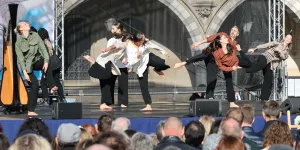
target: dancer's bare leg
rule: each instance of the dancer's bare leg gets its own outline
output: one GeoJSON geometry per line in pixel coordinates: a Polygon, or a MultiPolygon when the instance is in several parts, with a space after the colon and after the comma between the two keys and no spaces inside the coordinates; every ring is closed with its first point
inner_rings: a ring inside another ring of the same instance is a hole
{"type": "Polygon", "coordinates": [[[141,109],[141,111],[152,110],[152,108],[150,104],[147,104],[145,108],[141,109]]]}

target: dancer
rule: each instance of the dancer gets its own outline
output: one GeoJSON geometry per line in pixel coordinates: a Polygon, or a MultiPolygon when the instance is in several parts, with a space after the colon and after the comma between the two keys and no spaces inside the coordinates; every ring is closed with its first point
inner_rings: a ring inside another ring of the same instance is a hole
{"type": "MultiPolygon", "coordinates": [[[[128,103],[128,72],[126,66],[120,61],[122,60],[117,59],[114,63],[119,69],[121,73],[120,75],[112,75],[111,78],[107,79],[101,79],[100,83],[101,87],[102,99],[111,99],[112,103],[111,104],[114,104],[114,92],[116,79],[118,78],[118,106],[125,107],[127,107],[128,103]]],[[[111,32],[114,36],[108,40],[107,47],[109,47],[117,43],[123,43],[122,38],[126,37],[127,35],[126,30],[124,29],[122,24],[118,23],[114,23],[112,26],[111,32]]],[[[102,105],[107,108],[109,104],[103,103],[102,105]]]]}
{"type": "MultiPolygon", "coordinates": [[[[102,95],[101,100],[100,110],[109,109],[113,109],[107,105],[111,105],[112,103],[112,99],[110,91],[110,88],[104,88],[107,90],[103,90],[103,87],[108,86],[111,86],[108,84],[112,83],[112,76],[117,75],[121,75],[121,71],[119,69],[114,63],[117,60],[122,60],[121,62],[125,63],[126,65],[125,49],[127,44],[126,42],[122,42],[120,43],[115,43],[115,44],[101,50],[103,52],[97,57],[96,61],[90,56],[84,56],[85,59],[89,61],[92,65],[90,69],[89,70],[89,75],[95,78],[99,79],[100,83],[101,91],[102,95]],[[103,82],[107,84],[103,86],[103,82]]],[[[124,40],[125,41],[125,37],[124,40]]]]}
{"type": "MultiPolygon", "coordinates": [[[[162,71],[167,69],[171,67],[167,65],[166,65],[164,60],[155,55],[147,50],[149,48],[154,48],[148,40],[146,39],[144,34],[140,33],[136,33],[131,37],[126,48],[127,60],[128,62],[127,67],[129,71],[129,72],[133,72],[137,73],[138,79],[140,86],[143,98],[146,105],[146,107],[140,110],[152,110],[151,105],[152,102],[150,94],[148,88],[148,67],[150,66],[154,67],[154,71],[159,75],[162,77],[166,77],[162,71]]],[[[163,54],[167,56],[167,52],[163,51],[158,48],[159,51],[163,54]]]]}
{"type": "Polygon", "coordinates": [[[47,105],[48,103],[48,105],[52,103],[52,100],[50,103],[49,95],[47,87],[48,84],[50,90],[50,94],[53,94],[56,90],[58,95],[58,97],[57,98],[59,102],[65,102],[63,87],[60,81],[60,76],[61,62],[58,57],[55,53],[51,43],[50,40],[50,38],[48,32],[45,28],[40,28],[38,31],[38,33],[42,40],[43,40],[46,47],[48,51],[50,57],[49,66],[47,72],[47,76],[43,76],[41,80],[41,84],[43,99],[43,103],[47,105]]]}
{"type": "MultiPolygon", "coordinates": [[[[200,54],[193,57],[183,62],[177,63],[175,64],[174,68],[178,68],[184,66],[184,65],[188,65],[195,62],[204,60],[206,65],[207,71],[207,78],[206,97],[208,99],[213,99],[214,97],[214,92],[217,81],[217,75],[219,71],[218,67],[216,64],[213,56],[212,53],[207,52],[205,48],[200,54]]],[[[246,68],[251,66],[251,61],[247,58],[246,54],[242,51],[240,45],[236,43],[235,38],[239,35],[239,31],[237,26],[233,26],[230,32],[230,36],[223,32],[218,33],[208,37],[205,39],[199,42],[193,43],[192,48],[198,47],[200,45],[204,43],[211,42],[219,35],[223,35],[227,38],[229,42],[233,47],[233,49],[239,50],[238,54],[239,52],[238,58],[240,67],[246,68]]],[[[231,106],[233,107],[238,106],[232,104],[231,106]]]]}
{"type": "Polygon", "coordinates": [[[48,67],[49,57],[48,53],[43,41],[42,40],[37,33],[33,32],[29,32],[30,30],[30,23],[27,21],[20,21],[17,25],[15,32],[21,35],[17,40],[15,44],[15,49],[18,60],[18,62],[20,65],[25,78],[29,83],[30,89],[29,93],[28,94],[28,114],[29,116],[34,115],[38,115],[38,114],[34,112],[37,104],[37,99],[39,86],[38,81],[34,74],[33,75],[33,70],[43,70],[42,72],[42,76],[44,76],[47,71],[48,67]]]}
{"type": "Polygon", "coordinates": [[[286,60],[288,57],[288,50],[290,49],[292,41],[292,36],[293,35],[289,34],[284,38],[284,40],[280,42],[276,42],[276,41],[260,45],[253,49],[249,49],[248,52],[252,53],[257,50],[259,49],[263,49],[263,51],[260,56],[259,54],[258,60],[257,62],[251,65],[251,67],[247,68],[246,71],[248,73],[252,73],[261,70],[263,71],[264,78],[263,82],[263,86],[262,86],[260,99],[264,101],[269,100],[270,94],[271,94],[273,78],[273,70],[275,70],[278,65],[282,60],[286,60]]]}

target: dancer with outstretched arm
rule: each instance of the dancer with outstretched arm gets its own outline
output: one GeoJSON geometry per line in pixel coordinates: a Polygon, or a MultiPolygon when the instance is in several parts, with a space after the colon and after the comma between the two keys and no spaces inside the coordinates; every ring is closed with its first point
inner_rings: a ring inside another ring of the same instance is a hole
{"type": "MultiPolygon", "coordinates": [[[[146,105],[147,106],[141,110],[152,110],[151,104],[152,102],[148,87],[148,67],[150,66],[154,67],[154,71],[159,75],[165,78],[165,74],[161,71],[163,71],[171,67],[165,64],[165,60],[155,55],[148,50],[146,49],[150,48],[154,48],[156,47],[152,44],[146,39],[144,34],[140,33],[136,33],[131,37],[126,48],[127,60],[128,62],[127,67],[129,71],[130,72],[134,72],[137,74],[143,98],[146,105]]],[[[165,55],[168,53],[158,48],[159,51],[165,55]]]]}
{"type": "Polygon", "coordinates": [[[276,42],[276,41],[260,45],[253,49],[249,49],[248,52],[252,53],[257,50],[261,49],[263,52],[258,57],[258,61],[257,61],[250,66],[252,67],[246,68],[246,72],[249,73],[253,73],[262,70],[264,75],[263,86],[262,86],[260,99],[264,101],[268,101],[271,94],[273,78],[273,70],[277,67],[280,62],[287,59],[288,57],[288,50],[290,49],[292,41],[292,36],[293,35],[289,34],[284,37],[286,38],[280,42],[276,42]]]}

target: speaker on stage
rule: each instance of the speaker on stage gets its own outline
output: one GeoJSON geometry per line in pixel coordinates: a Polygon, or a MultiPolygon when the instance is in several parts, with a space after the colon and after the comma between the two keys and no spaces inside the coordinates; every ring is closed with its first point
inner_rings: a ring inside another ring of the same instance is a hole
{"type": "Polygon", "coordinates": [[[52,109],[52,118],[55,119],[81,119],[82,117],[82,103],[55,103],[52,109]]]}
{"type": "Polygon", "coordinates": [[[195,101],[191,101],[190,104],[189,111],[190,115],[196,116],[207,115],[220,116],[222,115],[222,111],[221,100],[211,99],[196,99],[195,101]]]}
{"type": "Polygon", "coordinates": [[[300,98],[289,98],[283,102],[280,107],[281,107],[281,110],[283,114],[286,114],[287,111],[290,110],[291,114],[295,114],[300,113],[300,98]]]}

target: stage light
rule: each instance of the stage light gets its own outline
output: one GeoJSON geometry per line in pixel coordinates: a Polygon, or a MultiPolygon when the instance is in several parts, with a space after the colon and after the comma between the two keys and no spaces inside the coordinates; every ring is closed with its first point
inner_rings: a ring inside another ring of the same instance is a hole
{"type": "Polygon", "coordinates": [[[105,21],[105,26],[108,31],[111,31],[112,25],[115,23],[117,23],[117,20],[114,18],[109,18],[109,19],[105,21]]]}

